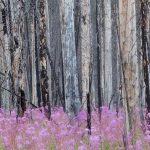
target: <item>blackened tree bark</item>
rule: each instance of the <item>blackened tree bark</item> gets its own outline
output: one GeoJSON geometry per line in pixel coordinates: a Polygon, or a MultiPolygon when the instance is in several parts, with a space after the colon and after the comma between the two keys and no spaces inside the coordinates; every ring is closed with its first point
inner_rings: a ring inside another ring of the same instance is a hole
{"type": "Polygon", "coordinates": [[[97,75],[98,83],[97,81],[98,85],[98,109],[100,114],[101,112],[102,102],[101,97],[102,99],[101,94],[101,59],[100,61],[101,57],[101,51],[100,53],[101,47],[100,37],[101,35],[101,31],[99,27],[100,27],[101,20],[102,18],[100,16],[100,8],[101,4],[99,0],[97,0],[96,3],[96,23],[97,39],[97,75]]]}
{"type": "Polygon", "coordinates": [[[146,36],[147,32],[146,34],[147,18],[147,14],[146,7],[147,3],[146,3],[147,1],[145,0],[143,1],[141,1],[141,17],[142,21],[141,23],[142,39],[142,48],[141,46],[143,53],[143,62],[144,76],[144,80],[146,88],[145,89],[145,100],[147,104],[147,111],[150,112],[150,95],[149,82],[149,78],[148,65],[147,50],[147,34],[146,36]]]}

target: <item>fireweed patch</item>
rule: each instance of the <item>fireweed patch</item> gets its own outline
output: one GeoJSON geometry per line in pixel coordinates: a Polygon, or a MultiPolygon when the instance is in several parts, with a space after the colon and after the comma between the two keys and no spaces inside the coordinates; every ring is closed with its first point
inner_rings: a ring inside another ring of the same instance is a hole
{"type": "MultiPolygon", "coordinates": [[[[2,110],[0,114],[0,150],[23,150],[21,149],[30,150],[67,150],[65,149],[74,150],[124,150],[123,136],[124,120],[124,115],[121,111],[117,116],[115,111],[110,111],[107,106],[102,108],[101,122],[99,119],[98,111],[92,111],[92,125],[91,129],[92,135],[88,136],[88,130],[86,124],[86,112],[82,111],[74,119],[70,120],[66,113],[63,112],[62,108],[55,108],[52,112],[51,118],[50,122],[45,116],[39,109],[31,110],[26,110],[24,117],[20,118],[16,118],[16,114],[15,111],[11,111],[11,115],[6,115],[2,110]]],[[[149,150],[150,144],[150,131],[146,130],[145,132],[142,132],[140,121],[137,125],[136,135],[134,132],[127,137],[129,149],[138,150],[149,150]]]]}

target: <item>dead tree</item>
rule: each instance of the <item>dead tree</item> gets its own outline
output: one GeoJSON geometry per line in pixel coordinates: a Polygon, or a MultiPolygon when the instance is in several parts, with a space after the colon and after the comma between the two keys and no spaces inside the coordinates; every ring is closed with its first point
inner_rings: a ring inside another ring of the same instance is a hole
{"type": "Polygon", "coordinates": [[[24,116],[24,112],[26,111],[26,103],[25,94],[23,90],[19,87],[18,91],[19,95],[18,93],[19,96],[17,98],[17,117],[21,117],[24,116]]]}
{"type": "Polygon", "coordinates": [[[42,100],[44,108],[47,104],[48,106],[49,117],[48,117],[50,120],[51,110],[49,95],[48,84],[47,65],[47,60],[48,62],[47,53],[47,47],[46,30],[46,22],[45,5],[45,0],[40,0],[39,3],[39,19],[40,17],[39,26],[39,57],[40,57],[39,59],[40,63],[39,61],[40,69],[40,83],[42,96],[42,100]]]}
{"type": "Polygon", "coordinates": [[[149,114],[150,111],[150,95],[149,82],[149,78],[148,65],[147,50],[147,38],[146,31],[146,27],[147,23],[146,25],[147,18],[146,5],[146,3],[147,5],[146,0],[142,1],[144,0],[141,0],[141,22],[142,20],[141,24],[142,38],[142,46],[141,46],[143,54],[143,64],[144,76],[144,80],[146,88],[145,89],[145,100],[147,104],[147,110],[149,114]]]}
{"type": "Polygon", "coordinates": [[[87,122],[88,134],[92,135],[91,134],[91,105],[90,98],[90,94],[88,92],[86,99],[87,97],[87,122]]]}
{"type": "Polygon", "coordinates": [[[38,20],[37,13],[37,1],[35,0],[34,5],[34,32],[35,36],[34,34],[35,38],[35,53],[36,61],[35,59],[36,72],[37,86],[37,91],[38,105],[40,108],[41,104],[41,94],[42,96],[41,91],[40,79],[39,70],[39,56],[38,41],[38,35],[37,34],[38,28],[37,23],[38,25],[38,21],[37,18],[38,20]]]}
{"type": "Polygon", "coordinates": [[[100,28],[99,28],[102,17],[101,19],[100,14],[100,5],[101,7],[99,0],[97,0],[96,3],[96,24],[97,40],[97,73],[98,83],[97,81],[98,85],[98,104],[99,116],[101,113],[102,102],[101,97],[102,99],[101,94],[101,70],[100,72],[101,68],[101,59],[100,61],[101,57],[101,52],[100,54],[101,45],[100,36],[101,32],[100,28]]]}
{"type": "Polygon", "coordinates": [[[65,105],[66,110],[70,116],[71,117],[73,117],[79,110],[80,104],[78,83],[77,64],[76,66],[77,61],[76,56],[75,37],[74,24],[74,0],[61,0],[60,8],[61,10],[61,34],[63,61],[64,79],[64,83],[65,101],[65,105]]]}

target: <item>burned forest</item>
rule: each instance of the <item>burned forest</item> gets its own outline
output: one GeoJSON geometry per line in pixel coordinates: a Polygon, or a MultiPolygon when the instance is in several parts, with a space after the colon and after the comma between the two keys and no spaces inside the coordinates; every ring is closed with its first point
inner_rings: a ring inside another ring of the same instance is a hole
{"type": "Polygon", "coordinates": [[[150,0],[0,0],[0,150],[103,150],[150,150],[150,0]]]}

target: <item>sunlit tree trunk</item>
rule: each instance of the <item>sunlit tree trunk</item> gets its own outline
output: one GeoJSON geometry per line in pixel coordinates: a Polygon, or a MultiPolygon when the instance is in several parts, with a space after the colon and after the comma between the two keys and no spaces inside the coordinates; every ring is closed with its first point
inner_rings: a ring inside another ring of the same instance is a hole
{"type": "Polygon", "coordinates": [[[91,47],[90,30],[90,0],[84,0],[80,2],[80,10],[81,14],[80,15],[80,32],[78,41],[80,42],[80,46],[78,48],[80,49],[81,55],[80,53],[81,61],[81,81],[82,89],[81,87],[82,95],[82,103],[84,103],[84,108],[86,108],[87,104],[87,93],[89,93],[89,73],[90,59],[91,47]]]}
{"type": "Polygon", "coordinates": [[[122,71],[123,76],[122,74],[123,82],[122,80],[123,92],[123,104],[125,109],[126,119],[126,126],[128,132],[130,130],[128,129],[133,129],[135,124],[136,118],[135,112],[138,100],[138,64],[137,52],[136,33],[136,27],[135,2],[134,0],[130,1],[125,1],[121,0],[123,1],[119,1],[120,25],[120,31],[121,51],[122,71]]]}
{"type": "Polygon", "coordinates": [[[111,48],[111,40],[112,36],[111,25],[111,0],[106,0],[105,2],[104,0],[104,5],[105,19],[104,17],[105,21],[105,41],[104,58],[104,69],[105,67],[104,72],[104,99],[107,105],[110,101],[112,96],[112,65],[111,48]]]}
{"type": "Polygon", "coordinates": [[[101,79],[102,97],[103,103],[107,104],[107,106],[110,102],[112,97],[112,65],[111,44],[112,33],[111,26],[111,1],[109,0],[105,0],[107,1],[102,1],[100,2],[101,12],[101,39],[100,37],[101,45],[101,79]]]}
{"type": "Polygon", "coordinates": [[[37,106],[38,106],[37,88],[37,81],[36,66],[36,60],[35,49],[36,41],[35,43],[36,37],[35,39],[36,34],[35,36],[36,29],[34,28],[35,26],[35,22],[36,24],[35,20],[36,16],[34,15],[37,14],[33,11],[35,11],[36,4],[35,6],[30,8],[29,15],[28,19],[29,19],[28,25],[29,31],[29,46],[31,58],[31,64],[30,64],[32,69],[31,71],[32,81],[31,86],[32,84],[32,91],[31,89],[32,93],[31,93],[32,95],[31,102],[37,106]]]}

